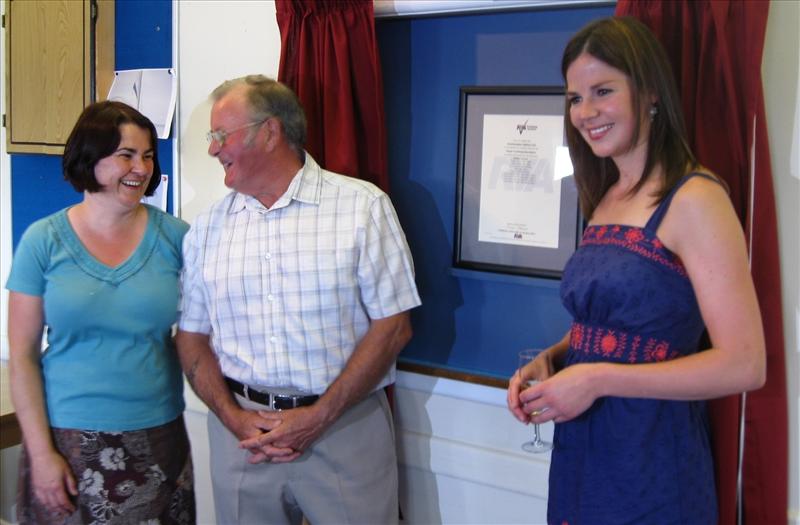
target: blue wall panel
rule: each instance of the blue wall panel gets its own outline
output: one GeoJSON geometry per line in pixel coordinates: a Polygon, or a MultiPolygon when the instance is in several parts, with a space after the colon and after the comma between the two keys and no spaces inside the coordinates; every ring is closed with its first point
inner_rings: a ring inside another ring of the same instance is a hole
{"type": "Polygon", "coordinates": [[[557,281],[452,270],[453,235],[456,193],[459,87],[469,85],[561,85],[560,58],[567,40],[588,21],[613,14],[613,7],[605,7],[488,14],[420,19],[379,21],[377,27],[383,70],[388,133],[391,194],[407,236],[414,258],[423,305],[412,312],[415,335],[401,356],[403,360],[506,379],[517,366],[516,352],[524,347],[547,346],[561,338],[569,328],[570,319],[560,302],[557,281]]]}
{"type": "MultiPolygon", "coordinates": [[[[172,67],[172,3],[167,0],[145,1],[117,0],[115,10],[115,68],[119,70],[126,69],[172,67]]],[[[63,178],[61,167],[61,155],[12,154],[11,160],[12,214],[12,235],[14,248],[27,227],[36,220],[81,200],[83,196],[76,192],[63,178]]],[[[171,140],[159,140],[158,149],[160,166],[164,172],[171,175],[173,157],[171,140]]],[[[172,210],[171,199],[167,209],[172,210]]]]}
{"type": "Polygon", "coordinates": [[[172,2],[168,0],[117,0],[115,6],[116,15],[115,30],[115,66],[117,70],[145,68],[165,68],[172,67],[172,2]]]}
{"type": "MultiPolygon", "coordinates": [[[[116,19],[115,28],[115,70],[121,70],[151,68],[172,68],[172,2],[168,0],[117,0],[115,10],[116,19]]],[[[169,176],[170,189],[173,183],[172,173],[173,161],[172,139],[158,140],[158,150],[159,164],[163,173],[169,176]]],[[[172,199],[169,197],[167,211],[172,213],[173,209],[172,199]]]]}
{"type": "Polygon", "coordinates": [[[11,166],[11,187],[13,246],[15,247],[27,227],[35,221],[81,200],[82,196],[63,178],[61,166],[62,157],[54,155],[14,154],[10,156],[11,166]]]}

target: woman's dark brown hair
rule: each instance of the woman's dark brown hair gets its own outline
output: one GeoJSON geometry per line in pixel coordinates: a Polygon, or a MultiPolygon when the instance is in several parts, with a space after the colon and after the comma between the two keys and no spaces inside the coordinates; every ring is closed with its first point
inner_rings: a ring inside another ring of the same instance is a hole
{"type": "MultiPolygon", "coordinates": [[[[565,80],[569,67],[581,54],[586,53],[619,70],[627,76],[632,95],[633,112],[637,117],[631,148],[639,142],[640,124],[643,118],[649,118],[650,100],[654,97],[657,112],[651,122],[647,146],[647,156],[641,179],[631,190],[633,194],[644,185],[656,166],[660,166],[664,174],[664,185],[654,197],[658,203],[689,170],[697,168],[698,163],[688,144],[678,91],[666,53],[651,31],[642,23],[632,17],[613,17],[594,21],[583,28],[567,43],[562,60],[562,74],[565,80]]],[[[583,215],[589,219],[605,193],[619,179],[619,172],[612,159],[597,157],[571,122],[569,100],[565,104],[565,128],[583,215]]]]}
{"type": "Polygon", "coordinates": [[[118,148],[121,141],[120,127],[124,124],[133,124],[149,132],[153,156],[153,172],[145,192],[145,196],[152,196],[161,181],[161,173],[157,152],[157,132],[152,122],[137,110],[123,103],[115,101],[103,101],[89,105],[84,109],[71,132],[66,144],[62,162],[64,177],[79,192],[98,192],[102,189],[95,176],[94,170],[98,161],[112,154],[118,148]]]}

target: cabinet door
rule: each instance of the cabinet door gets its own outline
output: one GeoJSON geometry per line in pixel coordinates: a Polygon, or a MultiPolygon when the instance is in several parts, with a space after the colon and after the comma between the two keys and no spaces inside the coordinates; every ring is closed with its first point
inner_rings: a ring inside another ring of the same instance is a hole
{"type": "MultiPolygon", "coordinates": [[[[97,7],[88,0],[9,0],[7,7],[7,132],[9,152],[30,152],[60,154],[73,125],[83,108],[93,100],[91,90],[94,71],[93,34],[93,11],[97,15],[97,7]]],[[[109,42],[97,40],[94,47],[109,46],[109,42]]],[[[110,3],[110,23],[113,28],[113,3],[110,3]]],[[[102,22],[109,23],[107,12],[102,22]]],[[[113,31],[110,47],[113,51],[113,31]]],[[[105,57],[110,53],[99,53],[105,57]]]]}

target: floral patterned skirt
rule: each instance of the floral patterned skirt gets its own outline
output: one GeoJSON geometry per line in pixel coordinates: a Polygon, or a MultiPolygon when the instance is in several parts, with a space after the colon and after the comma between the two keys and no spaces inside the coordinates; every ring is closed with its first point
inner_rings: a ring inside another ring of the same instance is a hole
{"type": "Polygon", "coordinates": [[[69,516],[56,517],[36,499],[32,488],[30,462],[24,446],[21,453],[17,506],[17,517],[20,524],[64,525],[97,524],[125,525],[146,523],[191,525],[196,522],[192,464],[189,443],[183,416],[165,425],[136,431],[106,432],[51,428],[55,446],[68,462],[78,484],[78,495],[74,502],[77,510],[69,516]]]}

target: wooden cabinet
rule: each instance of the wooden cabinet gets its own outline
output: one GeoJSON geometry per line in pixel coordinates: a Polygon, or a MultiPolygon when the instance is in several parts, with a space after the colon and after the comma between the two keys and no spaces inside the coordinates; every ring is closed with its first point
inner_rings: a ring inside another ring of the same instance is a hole
{"type": "Polygon", "coordinates": [[[105,98],[113,78],[114,64],[114,0],[7,0],[5,21],[6,35],[6,100],[7,152],[12,153],[19,152],[61,154],[68,135],[83,108],[93,101],[105,98]]]}

